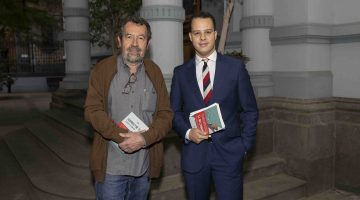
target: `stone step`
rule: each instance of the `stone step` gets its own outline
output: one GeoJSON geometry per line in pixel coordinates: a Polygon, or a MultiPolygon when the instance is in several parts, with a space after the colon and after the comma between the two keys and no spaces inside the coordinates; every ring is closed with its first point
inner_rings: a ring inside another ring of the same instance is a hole
{"type": "Polygon", "coordinates": [[[42,119],[41,120],[45,122],[43,123],[47,123],[49,124],[55,129],[62,133],[66,134],[69,137],[75,140],[83,145],[87,147],[90,147],[92,143],[92,138],[89,137],[84,134],[82,134],[60,123],[56,120],[47,116],[48,115],[43,115],[42,119]]]}
{"type": "MultiPolygon", "coordinates": [[[[245,181],[251,181],[256,180],[263,177],[270,176],[283,172],[285,164],[285,160],[278,157],[272,154],[265,154],[265,155],[254,157],[246,161],[244,167],[245,176],[244,177],[245,181]]],[[[182,141],[180,139],[176,134],[172,132],[164,139],[164,157],[165,155],[163,173],[165,176],[179,173],[181,171],[180,166],[182,141]]]]}
{"type": "Polygon", "coordinates": [[[70,98],[72,99],[67,99],[66,98],[65,103],[73,107],[75,107],[83,110],[83,107],[85,103],[85,98],[70,98]]]}
{"type": "Polygon", "coordinates": [[[278,174],[273,176],[267,177],[254,181],[248,182],[244,184],[244,200],[295,200],[305,196],[305,192],[306,182],[297,178],[284,174],[278,174]]]}
{"type": "Polygon", "coordinates": [[[50,104],[51,108],[57,109],[66,110],[82,117],[83,115],[83,107],[85,99],[86,93],[86,91],[70,91],[58,90],[52,94],[52,100],[50,104]]]}
{"type": "Polygon", "coordinates": [[[184,183],[182,175],[180,173],[167,176],[157,179],[153,180],[151,184],[150,199],[151,200],[163,200],[167,199],[176,200],[181,200],[186,199],[186,192],[184,187],[184,183]]]}
{"type": "MultiPolygon", "coordinates": [[[[303,197],[305,194],[305,186],[306,182],[302,180],[289,176],[285,174],[278,174],[273,176],[268,177],[264,177],[255,181],[245,182],[244,187],[244,200],[294,200],[303,197]]],[[[186,199],[186,195],[183,178],[180,173],[173,175],[161,178],[152,182],[151,196],[151,200],[164,199],[175,199],[177,200],[186,199]]],[[[215,194],[216,193],[212,193],[211,199],[216,199],[215,194]]]]}
{"type": "MultiPolygon", "coordinates": [[[[92,181],[75,177],[67,170],[67,166],[58,158],[43,144],[39,141],[26,129],[21,129],[5,136],[4,138],[6,143],[25,173],[40,196],[40,199],[94,199],[95,194],[92,181]]],[[[76,151],[76,148],[72,148],[76,151]]]]}
{"type": "Polygon", "coordinates": [[[248,182],[256,180],[261,178],[270,176],[284,172],[285,160],[278,157],[277,156],[270,153],[271,154],[267,154],[259,156],[254,157],[249,160],[246,160],[244,164],[244,178],[245,182],[248,182]]]}
{"type": "Polygon", "coordinates": [[[337,189],[333,189],[331,190],[323,191],[323,192],[316,194],[313,195],[309,197],[304,197],[297,200],[360,200],[360,194],[358,193],[354,193],[337,189]]]}
{"type": "Polygon", "coordinates": [[[83,117],[84,115],[84,109],[83,107],[85,102],[85,98],[68,98],[70,99],[65,99],[64,102],[65,109],[70,112],[77,115],[78,116],[83,117]]]}
{"type": "Polygon", "coordinates": [[[77,177],[91,180],[91,174],[89,168],[90,145],[85,145],[70,137],[67,131],[60,131],[53,126],[52,127],[53,122],[46,120],[35,120],[25,124],[26,128],[51,151],[66,164],[67,169],[73,176],[77,177]]]}
{"type": "Polygon", "coordinates": [[[40,198],[36,194],[29,180],[24,173],[19,164],[14,157],[10,150],[2,138],[0,141],[0,164],[0,199],[29,200],[37,200],[40,198]]]}
{"type": "MultiPolygon", "coordinates": [[[[283,173],[283,166],[286,162],[284,160],[279,158],[272,154],[266,154],[268,155],[260,156],[246,162],[244,168],[244,179],[245,184],[251,184],[256,180],[260,181],[265,179],[272,180],[267,177],[275,177],[274,175],[283,173]]],[[[153,184],[151,193],[152,195],[152,199],[186,199],[183,179],[181,175],[179,170],[177,174],[173,174],[154,181],[153,184]]],[[[248,188],[248,194],[252,191],[256,191],[260,184],[256,184],[256,188],[248,188]]],[[[266,185],[266,187],[272,188],[271,182],[270,185],[266,185]]],[[[215,199],[214,193],[211,199],[215,199]]],[[[166,158],[165,160],[165,170],[166,168],[166,158]]]]}
{"type": "Polygon", "coordinates": [[[84,136],[91,138],[93,138],[93,131],[89,123],[85,122],[83,118],[70,113],[65,111],[61,111],[57,109],[52,109],[45,112],[44,113],[50,118],[67,127],[75,131],[84,136]]]}
{"type": "MultiPolygon", "coordinates": [[[[55,122],[53,126],[61,132],[66,133],[73,130],[75,136],[78,135],[84,136],[89,135],[88,132],[92,132],[92,130],[88,130],[90,125],[82,119],[70,113],[52,109],[52,110],[45,112],[45,115],[55,122]],[[79,132],[81,134],[75,134],[79,132]]],[[[181,141],[177,134],[172,131],[164,138],[164,151],[165,157],[164,162],[163,175],[165,176],[178,173],[180,170],[180,157],[181,141]]],[[[87,146],[92,143],[90,136],[85,138],[81,137],[83,143],[87,146]]]]}
{"type": "MultiPolygon", "coordinates": [[[[77,198],[84,197],[84,195],[89,199],[93,198],[93,185],[90,180],[86,181],[77,178],[65,168],[69,167],[64,165],[60,159],[56,159],[52,153],[48,152],[45,146],[38,141],[25,129],[14,133],[6,137],[6,141],[11,148],[19,162],[23,167],[27,175],[37,189],[48,193],[43,199],[59,199],[70,199],[77,195],[64,197],[63,194],[69,194],[69,192],[65,192],[68,188],[63,188],[63,184],[54,184],[49,186],[47,183],[56,180],[56,183],[66,183],[71,179],[72,187],[86,189],[90,193],[78,195],[77,198]],[[59,179],[61,175],[62,180],[59,179]]],[[[282,174],[271,176],[273,174],[280,173],[283,165],[284,161],[272,155],[267,155],[252,160],[245,164],[245,180],[244,191],[246,199],[250,200],[261,199],[267,199],[271,200],[282,199],[294,199],[303,195],[305,182],[295,178],[282,174]]],[[[163,177],[152,182],[151,200],[164,199],[186,199],[184,184],[181,174],[177,173],[163,177]]],[[[55,131],[50,134],[47,129],[52,130],[51,124],[36,122],[31,125],[25,125],[31,130],[42,133],[35,133],[40,140],[46,143],[53,142],[56,144],[47,144],[47,146],[54,145],[54,151],[62,151],[60,143],[56,143],[56,139],[61,133],[55,131]],[[56,136],[48,136],[52,134],[56,136]]],[[[70,142],[60,136],[60,141],[70,142]]]]}

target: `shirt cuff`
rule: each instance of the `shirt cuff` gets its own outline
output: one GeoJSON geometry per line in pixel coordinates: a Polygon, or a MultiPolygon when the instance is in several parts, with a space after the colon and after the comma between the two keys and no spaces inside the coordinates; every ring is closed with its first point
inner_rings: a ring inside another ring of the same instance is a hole
{"type": "Polygon", "coordinates": [[[185,135],[185,143],[191,142],[190,141],[189,134],[191,129],[188,129],[185,135]]]}

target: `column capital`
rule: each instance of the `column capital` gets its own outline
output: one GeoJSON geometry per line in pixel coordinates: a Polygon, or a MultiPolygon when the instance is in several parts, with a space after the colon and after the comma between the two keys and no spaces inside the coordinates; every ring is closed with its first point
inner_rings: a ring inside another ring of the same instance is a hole
{"type": "Polygon", "coordinates": [[[177,6],[159,5],[153,5],[155,6],[150,6],[142,7],[140,11],[140,16],[150,21],[171,21],[184,22],[185,18],[185,10],[181,7],[177,6]]]}
{"type": "Polygon", "coordinates": [[[255,28],[270,28],[274,26],[274,17],[271,15],[257,15],[255,16],[250,16],[242,18],[240,22],[240,28],[241,30],[255,28]]]}

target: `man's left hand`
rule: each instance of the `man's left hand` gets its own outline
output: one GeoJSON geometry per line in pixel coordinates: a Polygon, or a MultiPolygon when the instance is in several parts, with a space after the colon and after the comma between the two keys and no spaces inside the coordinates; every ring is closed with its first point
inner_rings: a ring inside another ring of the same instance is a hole
{"type": "Polygon", "coordinates": [[[128,153],[132,153],[136,151],[137,151],[145,146],[145,140],[141,134],[143,132],[133,132],[131,133],[120,133],[119,135],[124,138],[124,141],[120,143],[119,142],[119,146],[124,152],[128,153]]]}

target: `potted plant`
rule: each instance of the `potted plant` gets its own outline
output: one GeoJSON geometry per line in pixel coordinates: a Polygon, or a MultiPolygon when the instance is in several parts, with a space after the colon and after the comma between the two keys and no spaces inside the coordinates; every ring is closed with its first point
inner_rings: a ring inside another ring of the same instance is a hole
{"type": "Polygon", "coordinates": [[[243,53],[241,49],[241,51],[237,51],[235,50],[233,51],[224,53],[227,55],[235,57],[241,59],[244,63],[248,63],[246,62],[250,61],[250,58],[243,53]]]}

